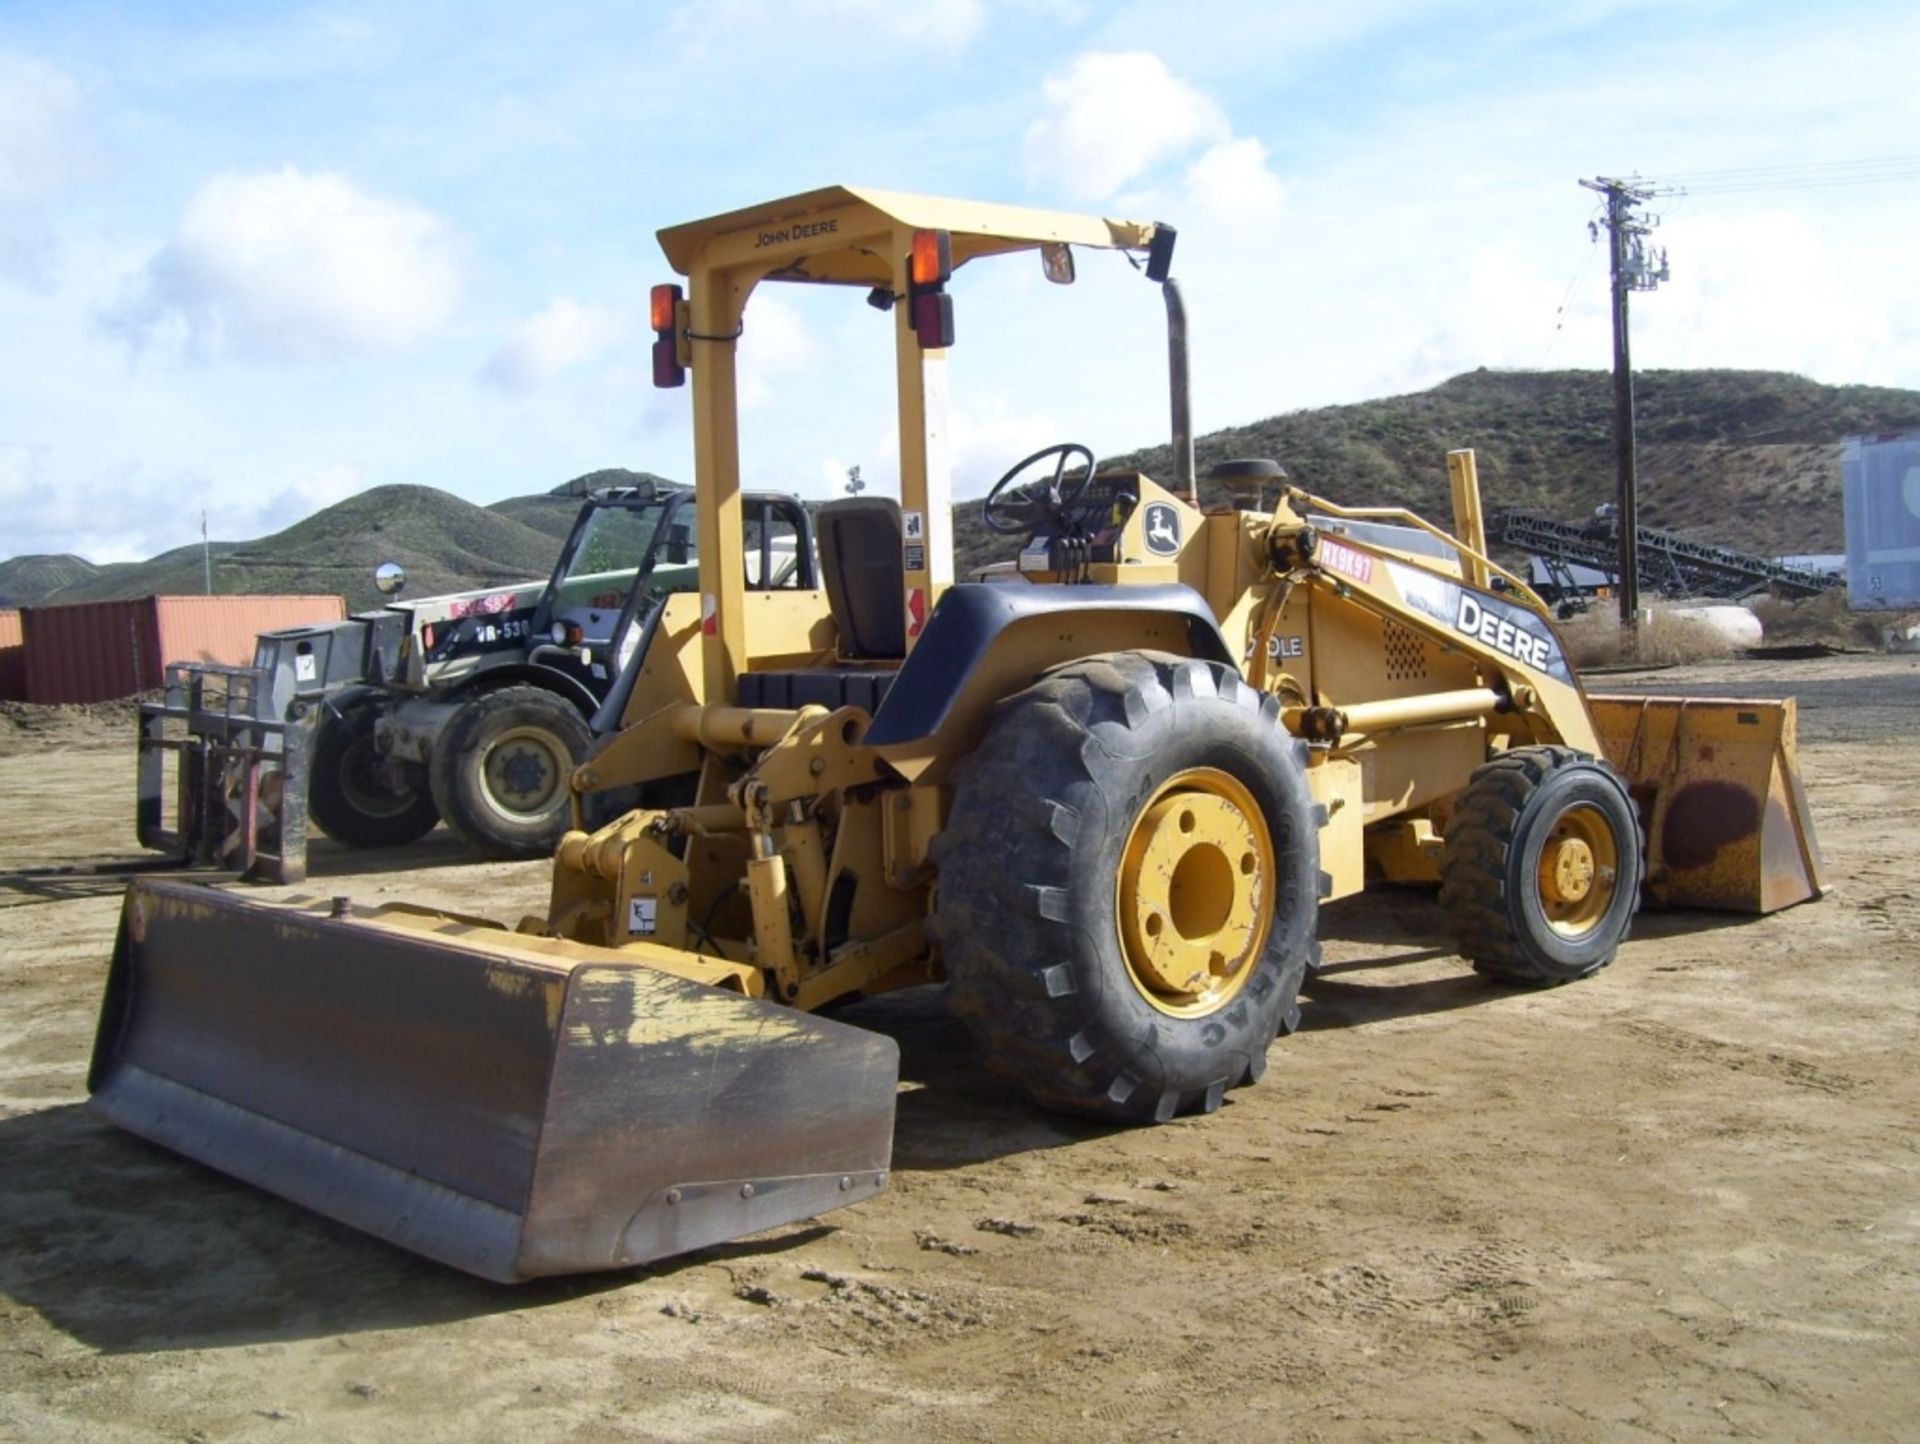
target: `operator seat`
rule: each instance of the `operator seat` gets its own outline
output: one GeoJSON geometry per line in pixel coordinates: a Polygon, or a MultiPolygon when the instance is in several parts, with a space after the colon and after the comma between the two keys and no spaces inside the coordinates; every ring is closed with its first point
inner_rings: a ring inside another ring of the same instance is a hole
{"type": "Polygon", "coordinates": [[[736,698],[741,706],[775,708],[859,706],[871,714],[877,712],[906,653],[902,513],[897,501],[882,497],[854,497],[822,504],[815,513],[815,531],[829,608],[838,633],[839,666],[743,673],[737,680],[736,698]]]}
{"type": "Polygon", "coordinates": [[[816,512],[816,531],[829,608],[838,630],[840,655],[847,660],[902,659],[906,652],[902,515],[899,503],[887,497],[851,497],[823,504],[816,512]]]}

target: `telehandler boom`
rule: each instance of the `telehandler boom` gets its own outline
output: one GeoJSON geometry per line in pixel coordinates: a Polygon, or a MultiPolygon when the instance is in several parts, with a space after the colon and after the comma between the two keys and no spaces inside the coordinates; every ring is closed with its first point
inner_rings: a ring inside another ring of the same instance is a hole
{"type": "Polygon", "coordinates": [[[693,381],[701,592],[660,607],[606,704],[622,717],[573,774],[574,822],[554,856],[549,912],[518,930],[416,907],[262,904],[199,889],[140,883],[128,892],[90,1077],[95,1106],[127,1128],[406,1247],[495,1279],[632,1265],[866,1198],[886,1182],[898,1062],[893,1041],[810,1013],[844,999],[937,982],[990,1065],[1048,1107],[1123,1123],[1208,1111],[1263,1073],[1270,1044],[1295,1027],[1320,903],[1383,879],[1435,883],[1474,966],[1504,980],[1551,985],[1588,975],[1612,959],[1641,899],[1767,909],[1819,893],[1818,860],[1793,764],[1792,703],[1589,700],[1538,597],[1487,557],[1470,454],[1456,454],[1453,532],[1392,509],[1349,509],[1289,487],[1273,462],[1232,462],[1212,473],[1236,504],[1197,507],[1171,227],[835,187],[668,229],[660,240],[687,285],[655,290],[655,381],[693,381]],[[1024,540],[1007,582],[953,584],[944,402],[954,268],[1001,252],[1038,251],[1053,280],[1107,250],[1137,253],[1167,300],[1175,387],[1175,477],[1100,470],[1087,447],[1053,446],[1011,468],[986,499],[987,524],[1024,540]],[[777,281],[851,285],[893,317],[901,497],[830,502],[816,516],[826,595],[748,594],[742,567],[734,357],[756,286],[777,281]],[[606,800],[677,779],[687,804],[609,812],[606,800]]]}

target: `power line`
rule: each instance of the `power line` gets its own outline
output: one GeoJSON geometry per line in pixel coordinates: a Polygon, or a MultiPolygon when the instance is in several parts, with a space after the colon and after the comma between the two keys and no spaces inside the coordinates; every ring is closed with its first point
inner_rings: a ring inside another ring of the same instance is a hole
{"type": "Polygon", "coordinates": [[[1538,365],[1543,370],[1564,327],[1566,309],[1580,280],[1584,275],[1595,253],[1595,248],[1590,244],[1582,256],[1569,280],[1554,314],[1554,321],[1538,365]]]}
{"type": "Polygon", "coordinates": [[[1851,160],[1808,162],[1784,162],[1755,166],[1663,172],[1663,179],[1687,181],[1696,180],[1715,180],[1740,177],[1881,169],[1887,168],[1906,169],[1920,164],[1920,155],[1899,155],[1851,160]]]}
{"type": "Polygon", "coordinates": [[[1908,155],[1853,160],[1791,163],[1666,173],[1645,183],[1651,187],[1681,187],[1690,194],[1735,194],[1774,190],[1808,190],[1863,185],[1899,183],[1920,180],[1920,156],[1908,155]]]}

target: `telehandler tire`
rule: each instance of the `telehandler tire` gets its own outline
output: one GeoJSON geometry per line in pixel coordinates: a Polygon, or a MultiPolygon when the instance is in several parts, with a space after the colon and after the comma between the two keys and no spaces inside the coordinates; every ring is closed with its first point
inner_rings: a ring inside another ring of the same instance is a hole
{"type": "Polygon", "coordinates": [[[375,751],[370,716],[324,716],[315,735],[311,757],[308,796],[309,817],[328,837],[346,846],[358,848],[394,847],[414,842],[433,829],[441,815],[425,784],[396,792],[374,771],[380,759],[375,751]]]}
{"type": "Polygon", "coordinates": [[[501,858],[530,858],[550,855],[572,819],[568,778],[586,753],[591,737],[587,723],[570,702],[536,686],[509,686],[473,698],[461,707],[436,738],[429,767],[434,798],[449,827],[479,850],[501,858]]]}
{"type": "Polygon", "coordinates": [[[1459,935],[1461,951],[1484,976],[1536,986],[1552,986],[1588,976],[1612,960],[1640,904],[1644,849],[1635,806],[1621,777],[1607,764],[1568,747],[1539,746],[1514,749],[1476,769],[1445,827],[1440,900],[1459,935]]]}
{"type": "Polygon", "coordinates": [[[1280,726],[1277,705],[1222,666],[1159,653],[1125,651],[1070,664],[999,704],[983,743],[956,770],[950,823],[934,846],[940,886],[934,928],[946,962],[951,1010],[965,1022],[990,1067],[1049,1108],[1114,1122],[1163,1121],[1187,1110],[1213,1111],[1228,1089],[1260,1078],[1270,1044],[1299,1023],[1298,997],[1317,915],[1318,833],[1303,769],[1304,748],[1280,726]]]}

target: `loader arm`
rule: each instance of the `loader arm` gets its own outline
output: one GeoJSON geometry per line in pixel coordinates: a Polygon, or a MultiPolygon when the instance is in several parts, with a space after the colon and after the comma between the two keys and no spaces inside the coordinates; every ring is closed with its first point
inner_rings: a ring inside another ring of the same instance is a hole
{"type": "MultiPolygon", "coordinates": [[[[1312,740],[1337,741],[1348,733],[1369,733],[1459,719],[1501,717],[1505,732],[1527,742],[1559,742],[1596,756],[1602,752],[1579,681],[1546,606],[1525,583],[1467,545],[1412,514],[1395,509],[1350,509],[1295,491],[1296,504],[1330,517],[1411,525],[1456,550],[1459,560],[1452,565],[1346,534],[1320,533],[1309,544],[1311,564],[1302,570],[1302,580],[1332,603],[1360,606],[1420,636],[1442,650],[1471,659],[1478,684],[1404,698],[1315,701],[1288,709],[1289,727],[1312,740]],[[1505,588],[1479,587],[1465,579],[1474,563],[1505,588]]],[[[1261,637],[1255,654],[1265,657],[1268,647],[1261,637]]]]}

